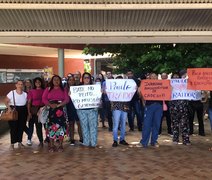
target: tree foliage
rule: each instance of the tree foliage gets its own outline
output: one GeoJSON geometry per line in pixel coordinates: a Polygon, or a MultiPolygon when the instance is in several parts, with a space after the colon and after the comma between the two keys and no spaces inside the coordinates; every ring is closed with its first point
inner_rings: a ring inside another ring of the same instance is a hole
{"type": "Polygon", "coordinates": [[[84,50],[84,54],[98,55],[102,55],[105,53],[110,53],[113,60],[113,65],[116,66],[115,73],[121,73],[125,72],[130,69],[131,69],[138,75],[149,72],[155,72],[159,73],[164,72],[171,73],[169,72],[174,72],[190,67],[212,67],[212,44],[114,44],[112,45],[94,45],[96,46],[88,45],[84,50]]]}

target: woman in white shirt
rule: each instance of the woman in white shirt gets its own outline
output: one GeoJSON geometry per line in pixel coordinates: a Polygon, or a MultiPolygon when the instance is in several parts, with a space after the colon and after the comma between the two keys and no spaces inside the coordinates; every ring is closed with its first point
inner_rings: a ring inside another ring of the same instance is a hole
{"type": "Polygon", "coordinates": [[[26,104],[27,100],[27,92],[26,94],[23,90],[24,85],[22,80],[18,80],[15,85],[16,87],[16,89],[9,92],[6,97],[5,100],[5,104],[9,111],[11,111],[14,106],[17,106],[15,107],[18,112],[18,120],[16,121],[9,121],[10,132],[11,140],[11,145],[10,147],[12,151],[14,148],[14,144],[17,143],[18,143],[18,148],[21,148],[25,146],[22,143],[22,139],[24,127],[26,126],[27,114],[27,108],[26,104]],[[14,99],[15,97],[15,105],[14,103],[14,99]],[[14,96],[13,95],[14,92],[14,96]]]}

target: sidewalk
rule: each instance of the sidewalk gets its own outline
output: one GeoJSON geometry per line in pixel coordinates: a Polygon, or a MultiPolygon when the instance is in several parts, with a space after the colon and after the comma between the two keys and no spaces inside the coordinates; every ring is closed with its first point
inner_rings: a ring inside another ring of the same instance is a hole
{"type": "MultiPolygon", "coordinates": [[[[209,127],[209,121],[205,121],[206,133],[205,137],[195,135],[191,137],[192,146],[176,145],[172,145],[171,137],[167,135],[165,131],[159,138],[160,147],[155,149],[151,147],[145,149],[136,147],[135,144],[139,142],[140,138],[140,132],[127,133],[126,139],[131,145],[127,147],[119,145],[117,148],[112,148],[112,133],[105,129],[99,128],[99,132],[98,141],[99,147],[95,149],[85,148],[79,145],[71,146],[66,142],[64,148],[64,152],[47,153],[47,145],[42,149],[37,148],[38,141],[35,134],[33,137],[33,147],[26,146],[26,149],[11,151],[8,150],[10,138],[8,133],[0,138],[0,160],[1,164],[0,169],[0,180],[22,180],[33,179],[37,180],[46,179],[64,180],[73,179],[77,180],[90,179],[111,179],[118,180],[124,179],[141,180],[139,179],[148,180],[150,179],[159,180],[165,179],[170,180],[180,179],[201,180],[207,180],[212,179],[212,152],[207,151],[212,144],[212,136],[209,127]]],[[[23,139],[26,144],[26,135],[23,139]]],[[[77,133],[75,138],[78,139],[77,133]]]]}

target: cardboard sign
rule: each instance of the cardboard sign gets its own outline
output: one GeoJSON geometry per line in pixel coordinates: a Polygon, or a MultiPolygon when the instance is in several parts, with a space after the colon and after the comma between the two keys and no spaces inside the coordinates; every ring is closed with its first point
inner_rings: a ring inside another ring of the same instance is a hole
{"type": "Polygon", "coordinates": [[[187,79],[171,79],[170,82],[172,87],[172,91],[171,100],[201,100],[201,91],[195,90],[188,90],[187,87],[187,79]]]}
{"type": "Polygon", "coordinates": [[[197,90],[212,90],[212,68],[190,68],[192,69],[187,69],[188,77],[188,89],[197,90]]]}
{"type": "Polygon", "coordinates": [[[141,83],[141,92],[145,100],[170,100],[171,98],[171,90],[170,81],[168,80],[142,80],[141,83]]]}
{"type": "Polygon", "coordinates": [[[94,108],[98,108],[100,104],[101,100],[102,93],[101,90],[101,85],[84,85],[80,86],[71,86],[70,89],[70,95],[73,103],[76,109],[81,109],[94,108]]]}
{"type": "Polygon", "coordinates": [[[107,79],[106,82],[106,86],[105,90],[108,97],[110,101],[127,102],[131,101],[131,100],[137,89],[137,86],[134,80],[132,79],[107,79]]]}

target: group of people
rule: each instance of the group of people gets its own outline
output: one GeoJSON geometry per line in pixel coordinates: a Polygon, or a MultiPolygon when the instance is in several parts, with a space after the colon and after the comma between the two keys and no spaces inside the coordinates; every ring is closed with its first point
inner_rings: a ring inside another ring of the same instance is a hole
{"type": "MultiPolygon", "coordinates": [[[[126,121],[128,118],[129,131],[135,131],[134,120],[136,115],[138,131],[142,131],[142,137],[140,143],[140,147],[148,147],[150,140],[150,145],[154,147],[159,147],[158,138],[162,130],[161,130],[163,117],[166,117],[168,134],[173,135],[173,144],[178,144],[180,141],[179,137],[182,132],[182,143],[185,145],[191,145],[189,135],[193,134],[193,123],[195,110],[197,113],[199,128],[199,135],[205,136],[203,120],[203,104],[200,100],[196,101],[181,100],[163,101],[149,100],[145,101],[139,89],[140,84],[140,80],[135,77],[132,70],[128,70],[126,74],[127,78],[134,80],[138,88],[130,102],[111,102],[109,99],[105,90],[106,85],[104,75],[100,73],[94,78],[87,72],[82,74],[78,71],[74,74],[68,74],[65,84],[60,76],[54,75],[49,82],[45,85],[40,76],[32,80],[19,80],[15,83],[16,88],[8,93],[5,99],[5,104],[10,112],[14,107],[18,112],[18,120],[9,122],[11,141],[10,147],[13,151],[15,143],[18,143],[18,148],[24,148],[22,141],[24,130],[28,135],[27,144],[32,146],[32,137],[35,124],[36,126],[36,131],[39,142],[39,147],[44,147],[43,126],[38,120],[38,112],[41,107],[46,106],[49,112],[48,119],[44,125],[46,137],[45,140],[48,144],[49,152],[63,151],[63,143],[65,135],[69,136],[70,141],[70,145],[75,145],[75,141],[74,137],[75,131],[75,124],[76,122],[79,136],[79,142],[85,147],[96,147],[98,138],[98,114],[102,123],[102,128],[106,127],[105,122],[107,118],[108,124],[108,130],[113,132],[113,140],[112,147],[116,147],[120,144],[125,145],[130,145],[125,141],[126,129],[126,121]],[[97,108],[76,109],[72,101],[70,91],[70,86],[83,86],[92,84],[100,84],[102,89],[101,106],[97,108]],[[120,129],[120,139],[117,137],[120,129]],[[28,121],[28,128],[26,125],[28,121]]],[[[171,78],[186,78],[186,70],[179,73],[173,73],[171,78]]],[[[211,122],[211,130],[212,128],[212,92],[210,92],[211,97],[209,100],[209,114],[211,122]]],[[[154,73],[150,73],[146,78],[151,79],[158,79],[158,75],[154,73]]],[[[109,80],[114,78],[111,72],[107,72],[105,77],[109,80]]],[[[161,74],[161,79],[167,79],[168,77],[166,73],[161,74]]],[[[123,79],[123,76],[117,76],[116,79],[123,79]]]]}

